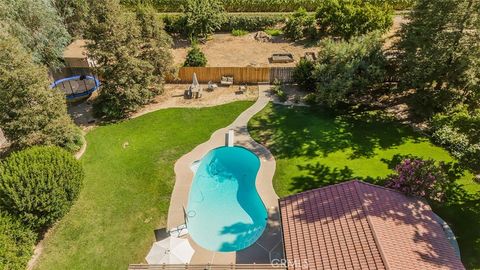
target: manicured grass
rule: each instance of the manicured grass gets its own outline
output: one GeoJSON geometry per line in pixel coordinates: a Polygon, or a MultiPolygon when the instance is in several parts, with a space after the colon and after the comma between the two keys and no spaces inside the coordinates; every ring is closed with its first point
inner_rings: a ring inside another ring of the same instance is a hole
{"type": "MultiPolygon", "coordinates": [[[[316,109],[270,105],[250,121],[249,129],[254,139],[266,145],[275,156],[277,165],[274,181],[275,190],[280,197],[355,178],[373,183],[382,184],[382,179],[391,173],[394,166],[402,156],[411,155],[448,162],[455,162],[446,150],[434,145],[425,137],[418,134],[408,127],[382,116],[377,112],[340,116],[316,109]]],[[[449,222],[457,235],[465,265],[469,268],[480,268],[480,200],[470,198],[456,205],[436,207],[436,212],[449,222]]],[[[474,182],[472,173],[463,170],[464,175],[458,180],[471,195],[480,191],[480,185],[474,182]]]]}
{"type": "Polygon", "coordinates": [[[44,244],[45,248],[38,265],[37,269],[126,269],[129,263],[138,263],[143,261],[154,239],[153,229],[165,226],[171,193],[174,183],[174,162],[199,144],[207,140],[212,132],[231,123],[238,114],[250,106],[253,102],[237,102],[216,107],[197,109],[167,109],[148,114],[132,120],[96,128],[87,135],[88,146],[87,151],[82,159],[86,173],[83,189],[78,200],[67,215],[47,238],[44,244]]]}

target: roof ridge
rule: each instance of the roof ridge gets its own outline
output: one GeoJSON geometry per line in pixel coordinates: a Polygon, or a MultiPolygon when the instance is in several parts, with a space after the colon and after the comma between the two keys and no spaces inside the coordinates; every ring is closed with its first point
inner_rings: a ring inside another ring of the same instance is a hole
{"type": "MultiPolygon", "coordinates": [[[[355,187],[355,192],[360,199],[361,201],[361,206],[364,211],[365,211],[365,215],[368,225],[369,226],[372,233],[372,235],[378,250],[380,254],[380,256],[386,269],[387,270],[391,269],[389,265],[385,254],[378,238],[374,227],[370,218],[370,215],[368,210],[365,206],[364,204],[365,200],[363,191],[360,195],[359,189],[361,185],[358,185],[364,181],[354,180],[353,183],[355,187]]],[[[371,185],[377,187],[379,186],[373,185],[371,185]]]]}

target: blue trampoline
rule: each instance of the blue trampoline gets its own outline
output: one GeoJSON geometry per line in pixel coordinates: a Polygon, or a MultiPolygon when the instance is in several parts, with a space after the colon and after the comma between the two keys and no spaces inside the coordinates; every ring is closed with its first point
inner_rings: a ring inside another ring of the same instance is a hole
{"type": "Polygon", "coordinates": [[[60,79],[56,81],[50,85],[51,89],[55,88],[59,88],[64,91],[67,100],[73,100],[88,96],[98,89],[100,85],[100,81],[96,77],[88,75],[77,75],[79,76],[74,76],[60,79]]]}

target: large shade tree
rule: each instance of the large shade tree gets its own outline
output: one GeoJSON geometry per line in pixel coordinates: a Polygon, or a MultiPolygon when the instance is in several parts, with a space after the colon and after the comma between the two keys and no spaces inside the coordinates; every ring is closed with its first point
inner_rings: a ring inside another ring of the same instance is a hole
{"type": "Polygon", "coordinates": [[[58,14],[51,1],[43,0],[10,0],[6,1],[0,1],[0,22],[3,26],[3,31],[7,31],[18,39],[19,43],[29,50],[32,54],[34,61],[37,63],[43,64],[49,67],[56,68],[62,65],[61,59],[63,55],[64,48],[68,45],[71,39],[63,23],[62,19],[58,14]]]}
{"type": "Polygon", "coordinates": [[[165,71],[169,69],[171,62],[171,58],[168,52],[170,45],[169,38],[161,28],[160,22],[150,13],[141,11],[137,15],[123,12],[118,0],[92,1],[87,37],[92,41],[88,44],[89,55],[96,61],[98,73],[103,80],[103,85],[99,92],[94,108],[97,115],[111,119],[116,119],[125,117],[131,112],[150,101],[160,90],[165,71]],[[137,16],[141,22],[137,21],[137,16]]]}
{"type": "Polygon", "coordinates": [[[89,9],[89,0],[51,0],[58,13],[61,17],[68,31],[72,36],[77,37],[82,37],[87,26],[87,20],[89,9]]]}
{"type": "Polygon", "coordinates": [[[45,67],[34,63],[31,55],[19,44],[19,40],[4,33],[0,33],[0,125],[6,137],[12,142],[15,147],[22,148],[34,145],[57,145],[73,151],[77,150],[81,141],[81,134],[79,129],[75,126],[67,113],[64,94],[57,90],[53,90],[49,88],[50,81],[45,67]]]}
{"type": "Polygon", "coordinates": [[[214,31],[219,30],[222,24],[226,19],[224,8],[220,0],[187,0],[184,6],[184,16],[186,32],[190,38],[204,38],[213,33],[214,31]]]}
{"type": "Polygon", "coordinates": [[[410,22],[404,26],[400,34],[401,38],[397,45],[399,52],[401,82],[406,89],[412,88],[416,90],[415,100],[420,112],[427,115],[448,109],[452,105],[464,102],[478,105],[480,90],[480,0],[441,0],[435,1],[419,0],[409,16],[410,22]]]}

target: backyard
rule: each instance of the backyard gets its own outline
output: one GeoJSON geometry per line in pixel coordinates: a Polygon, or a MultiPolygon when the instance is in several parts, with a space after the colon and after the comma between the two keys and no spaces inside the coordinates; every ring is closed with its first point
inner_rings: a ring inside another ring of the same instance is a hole
{"type": "Polygon", "coordinates": [[[154,239],[153,230],[165,225],[170,196],[174,183],[174,162],[197,145],[208,139],[212,132],[227,125],[235,119],[237,115],[253,103],[246,101],[240,101],[221,106],[199,109],[168,109],[155,112],[122,123],[98,127],[87,134],[88,149],[82,159],[86,174],[83,190],[78,200],[69,213],[48,235],[42,244],[44,248],[36,269],[124,269],[129,263],[142,262],[154,239]]]}
{"type": "MultiPolygon", "coordinates": [[[[281,197],[316,188],[333,184],[352,179],[357,179],[382,185],[382,179],[393,172],[392,170],[401,157],[411,155],[439,161],[455,162],[447,151],[432,144],[429,139],[418,134],[406,126],[402,125],[378,112],[370,112],[355,114],[336,115],[330,112],[302,107],[290,107],[271,104],[249,122],[249,129],[254,139],[268,147],[275,157],[277,165],[273,183],[277,194],[281,197]]],[[[479,253],[480,232],[470,229],[480,226],[479,199],[466,199],[462,203],[439,207],[435,211],[450,223],[458,238],[464,264],[470,269],[480,268],[479,253]]],[[[463,171],[458,180],[471,195],[480,191],[480,185],[473,181],[473,175],[468,171],[463,171]]]]}

